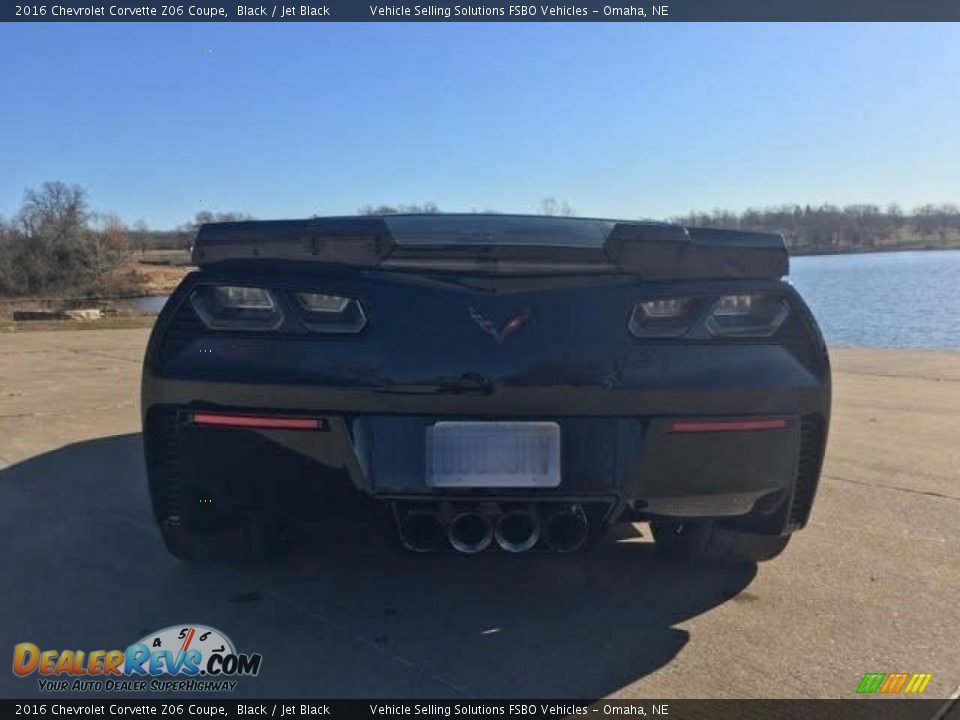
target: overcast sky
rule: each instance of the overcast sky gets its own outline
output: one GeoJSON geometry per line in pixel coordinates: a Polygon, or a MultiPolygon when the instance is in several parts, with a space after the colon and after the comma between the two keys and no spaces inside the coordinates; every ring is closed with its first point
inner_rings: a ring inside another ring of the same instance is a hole
{"type": "Polygon", "coordinates": [[[581,215],[662,218],[695,210],[800,203],[900,202],[906,209],[923,202],[960,201],[960,25],[512,24],[76,24],[0,25],[0,213],[9,217],[20,204],[24,188],[52,179],[86,186],[95,208],[163,228],[184,222],[199,210],[238,210],[263,218],[352,213],[366,203],[436,202],[443,210],[534,211],[544,195],[566,199],[581,215]]]}

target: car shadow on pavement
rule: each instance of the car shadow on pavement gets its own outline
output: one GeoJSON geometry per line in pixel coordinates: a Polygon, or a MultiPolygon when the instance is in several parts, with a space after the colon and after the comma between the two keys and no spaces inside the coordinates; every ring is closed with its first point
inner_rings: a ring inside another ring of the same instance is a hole
{"type": "MultiPolygon", "coordinates": [[[[362,501],[317,509],[311,522],[300,529],[297,551],[275,564],[189,566],[166,555],[149,511],[139,433],[70,444],[0,470],[0,530],[5,538],[9,592],[0,599],[0,649],[26,640],[47,648],[124,648],[151,630],[183,623],[208,624],[228,634],[241,651],[263,653],[263,669],[258,677],[243,679],[235,695],[249,697],[590,698],[618,692],[669,664],[694,638],[679,625],[729,600],[737,601],[756,573],[756,567],[687,567],[668,564],[626,532],[583,555],[485,553],[475,556],[409,554],[395,549],[373,530],[368,506],[362,501]]],[[[0,673],[0,696],[38,695],[37,679],[0,673]]]]}

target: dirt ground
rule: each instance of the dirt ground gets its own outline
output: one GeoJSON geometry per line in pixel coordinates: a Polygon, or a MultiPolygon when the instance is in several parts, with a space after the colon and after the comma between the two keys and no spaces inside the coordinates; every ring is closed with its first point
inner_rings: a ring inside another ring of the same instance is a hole
{"type": "Polygon", "coordinates": [[[135,268],[142,277],[143,293],[147,295],[165,295],[172,292],[187,273],[193,268],[189,266],[179,265],[158,265],[142,263],[138,263],[135,268]]]}

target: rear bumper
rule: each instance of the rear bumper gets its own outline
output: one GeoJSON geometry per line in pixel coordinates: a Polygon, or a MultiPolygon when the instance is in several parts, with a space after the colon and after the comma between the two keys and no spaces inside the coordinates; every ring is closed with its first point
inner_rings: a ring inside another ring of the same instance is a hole
{"type": "MultiPolygon", "coordinates": [[[[375,499],[417,501],[594,501],[609,506],[608,522],[625,517],[650,520],[721,519],[729,525],[770,533],[790,532],[805,524],[816,489],[825,438],[826,416],[819,413],[765,415],[782,421],[782,428],[712,432],[674,432],[674,423],[704,417],[687,415],[530,418],[555,420],[561,427],[561,483],[557,488],[525,490],[431,488],[426,481],[426,432],[431,425],[446,415],[346,415],[306,412],[297,415],[321,420],[316,430],[287,430],[212,427],[191,422],[194,410],[210,408],[208,402],[184,405],[151,405],[145,426],[148,467],[158,521],[169,515],[234,517],[268,509],[283,516],[294,514],[314,515],[331,497],[355,490],[375,499]],[[171,495],[170,476],[175,475],[178,486],[171,495]]],[[[742,414],[721,419],[743,419],[742,414]]]]}

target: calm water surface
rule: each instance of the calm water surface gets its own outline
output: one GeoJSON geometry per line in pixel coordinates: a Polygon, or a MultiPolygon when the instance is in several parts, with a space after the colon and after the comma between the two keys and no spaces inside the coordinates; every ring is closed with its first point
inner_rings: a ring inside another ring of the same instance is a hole
{"type": "Polygon", "coordinates": [[[138,313],[151,314],[159,314],[165,303],[168,297],[167,295],[157,295],[155,296],[149,296],[130,298],[115,301],[113,304],[120,308],[134,311],[138,313]]]}
{"type": "MultiPolygon", "coordinates": [[[[864,346],[898,348],[960,349],[960,250],[895,252],[802,257],[791,258],[790,280],[807,300],[818,320],[829,344],[835,346],[864,346]]],[[[123,300],[125,306],[140,312],[158,313],[166,300],[166,295],[123,300]]]]}
{"type": "Polygon", "coordinates": [[[866,346],[895,348],[960,349],[960,250],[896,252],[790,258],[790,279],[808,302],[819,322],[829,344],[836,346],[866,346]]]}

